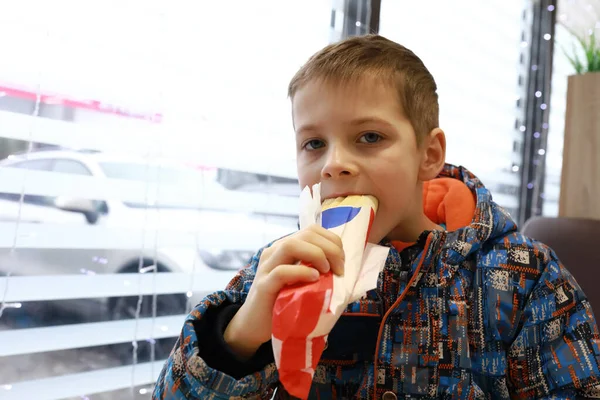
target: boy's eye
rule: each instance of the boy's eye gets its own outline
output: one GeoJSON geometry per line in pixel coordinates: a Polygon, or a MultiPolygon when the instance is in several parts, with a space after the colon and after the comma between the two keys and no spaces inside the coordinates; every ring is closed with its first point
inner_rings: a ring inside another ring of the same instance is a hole
{"type": "Polygon", "coordinates": [[[320,148],[324,146],[324,142],[321,140],[317,139],[313,139],[305,143],[304,148],[304,149],[309,150],[315,150],[320,148]]]}
{"type": "Polygon", "coordinates": [[[373,132],[368,132],[361,136],[360,141],[360,142],[365,143],[371,144],[376,143],[382,139],[381,135],[377,133],[373,132]]]}

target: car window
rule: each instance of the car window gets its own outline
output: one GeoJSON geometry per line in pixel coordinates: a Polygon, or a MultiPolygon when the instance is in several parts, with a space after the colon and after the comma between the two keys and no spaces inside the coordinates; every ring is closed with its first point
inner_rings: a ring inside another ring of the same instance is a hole
{"type": "Polygon", "coordinates": [[[195,182],[202,182],[202,173],[192,168],[162,166],[155,164],[150,164],[119,162],[100,162],[99,165],[108,178],[117,179],[132,180],[142,182],[181,184],[189,185],[195,182]]]}
{"type": "MultiPolygon", "coordinates": [[[[43,171],[50,171],[52,166],[52,159],[36,159],[34,160],[27,160],[7,165],[7,167],[43,171]]],[[[52,197],[36,195],[25,194],[23,200],[25,204],[29,204],[41,206],[54,206],[53,199],[52,197]]],[[[12,193],[0,193],[0,199],[18,202],[20,199],[20,194],[12,193]]]]}
{"type": "MultiPolygon", "coordinates": [[[[105,176],[110,179],[117,179],[143,182],[151,184],[157,184],[178,185],[187,194],[182,197],[182,202],[191,201],[185,206],[179,203],[163,202],[152,202],[152,208],[184,208],[189,206],[194,207],[192,199],[197,199],[209,193],[215,196],[222,193],[225,189],[213,179],[208,176],[203,174],[201,170],[186,166],[166,165],[155,163],[142,164],[142,163],[103,161],[98,163],[105,176]]],[[[142,202],[135,203],[133,202],[125,202],[126,207],[137,208],[144,208],[149,205],[142,202]]]]}
{"type": "Polygon", "coordinates": [[[66,173],[71,174],[91,176],[92,174],[90,170],[82,163],[78,161],[73,160],[61,159],[56,159],[53,166],[52,170],[55,172],[66,173]]]}
{"type": "MultiPolygon", "coordinates": [[[[78,175],[89,176],[93,175],[89,168],[79,161],[66,159],[55,159],[52,170],[55,172],[78,175]]],[[[93,200],[97,203],[98,211],[102,214],[108,214],[108,207],[107,203],[103,200],[93,200]]]]}
{"type": "Polygon", "coordinates": [[[18,162],[12,164],[8,164],[7,167],[19,168],[24,169],[35,170],[46,171],[50,171],[52,166],[52,160],[48,159],[37,159],[33,160],[30,160],[18,162]]]}

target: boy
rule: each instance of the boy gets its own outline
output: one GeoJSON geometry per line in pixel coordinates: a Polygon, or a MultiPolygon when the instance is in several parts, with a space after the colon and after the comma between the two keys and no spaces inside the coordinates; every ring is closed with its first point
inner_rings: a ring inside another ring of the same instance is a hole
{"type": "MultiPolygon", "coordinates": [[[[445,164],[446,137],[438,125],[438,105],[435,81],[416,54],[378,35],[356,37],[328,46],[313,56],[292,79],[289,87],[296,138],[298,175],[302,188],[321,181],[322,198],[359,194],[373,194],[379,201],[379,208],[368,241],[390,246],[390,252],[376,289],[349,306],[330,334],[311,388],[310,399],[371,399],[426,398],[479,399],[538,398],[571,399],[581,395],[600,396],[598,332],[591,308],[576,282],[547,247],[517,233],[515,223],[493,200],[479,180],[465,169],[445,164]]],[[[189,314],[180,337],[156,384],[154,399],[286,398],[285,389],[279,385],[270,342],[272,309],[279,290],[285,285],[316,280],[322,272],[343,273],[344,256],[339,237],[316,225],[283,238],[258,252],[248,267],[240,272],[224,291],[210,295],[189,314]],[[299,265],[298,261],[310,262],[314,267],[299,265]]]]}

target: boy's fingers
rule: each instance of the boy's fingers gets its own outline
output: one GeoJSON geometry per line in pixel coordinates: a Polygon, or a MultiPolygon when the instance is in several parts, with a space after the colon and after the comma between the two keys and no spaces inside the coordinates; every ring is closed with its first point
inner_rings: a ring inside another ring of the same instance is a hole
{"type": "Polygon", "coordinates": [[[280,265],[271,271],[265,279],[265,289],[274,294],[278,293],[283,287],[298,283],[307,283],[317,281],[320,275],[318,270],[310,267],[298,264],[283,264],[285,265],[280,265]]]}
{"type": "Polygon", "coordinates": [[[261,256],[260,269],[260,273],[268,273],[278,266],[284,264],[295,264],[299,262],[310,264],[322,273],[326,273],[331,269],[336,275],[342,275],[344,267],[344,252],[342,247],[341,240],[337,235],[319,226],[314,226],[283,239],[275,243],[270,247],[264,250],[261,256]]]}
{"type": "Polygon", "coordinates": [[[283,264],[295,264],[299,262],[310,264],[320,272],[324,273],[328,272],[331,268],[324,249],[319,246],[307,241],[295,238],[291,238],[285,242],[281,243],[273,255],[269,263],[273,262],[275,265],[271,270],[276,267],[283,264]]]}
{"type": "Polygon", "coordinates": [[[341,248],[342,246],[342,241],[340,237],[336,234],[326,229],[319,225],[315,224],[313,224],[307,229],[314,232],[327,239],[341,248]]]}
{"type": "MultiPolygon", "coordinates": [[[[329,262],[332,272],[337,275],[343,275],[345,261],[345,257],[344,252],[342,247],[336,243],[330,241],[326,238],[322,236],[312,234],[314,235],[307,235],[305,240],[310,243],[320,248],[324,253],[326,258],[329,262]]],[[[327,272],[326,270],[321,272],[327,272]]]]}

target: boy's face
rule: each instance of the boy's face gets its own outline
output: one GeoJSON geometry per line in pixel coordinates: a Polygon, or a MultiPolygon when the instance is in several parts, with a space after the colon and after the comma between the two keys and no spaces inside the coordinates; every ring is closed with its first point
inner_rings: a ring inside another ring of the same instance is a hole
{"type": "Polygon", "coordinates": [[[434,178],[440,170],[426,174],[428,155],[427,144],[418,146],[412,125],[403,114],[395,87],[367,78],[360,83],[344,85],[334,85],[318,80],[309,82],[296,91],[292,101],[293,118],[296,135],[298,176],[301,187],[321,182],[322,199],[353,194],[369,194],[379,199],[379,207],[369,240],[376,243],[385,237],[406,241],[413,240],[425,229],[432,228],[423,225],[422,187],[420,181],[434,178]]]}

